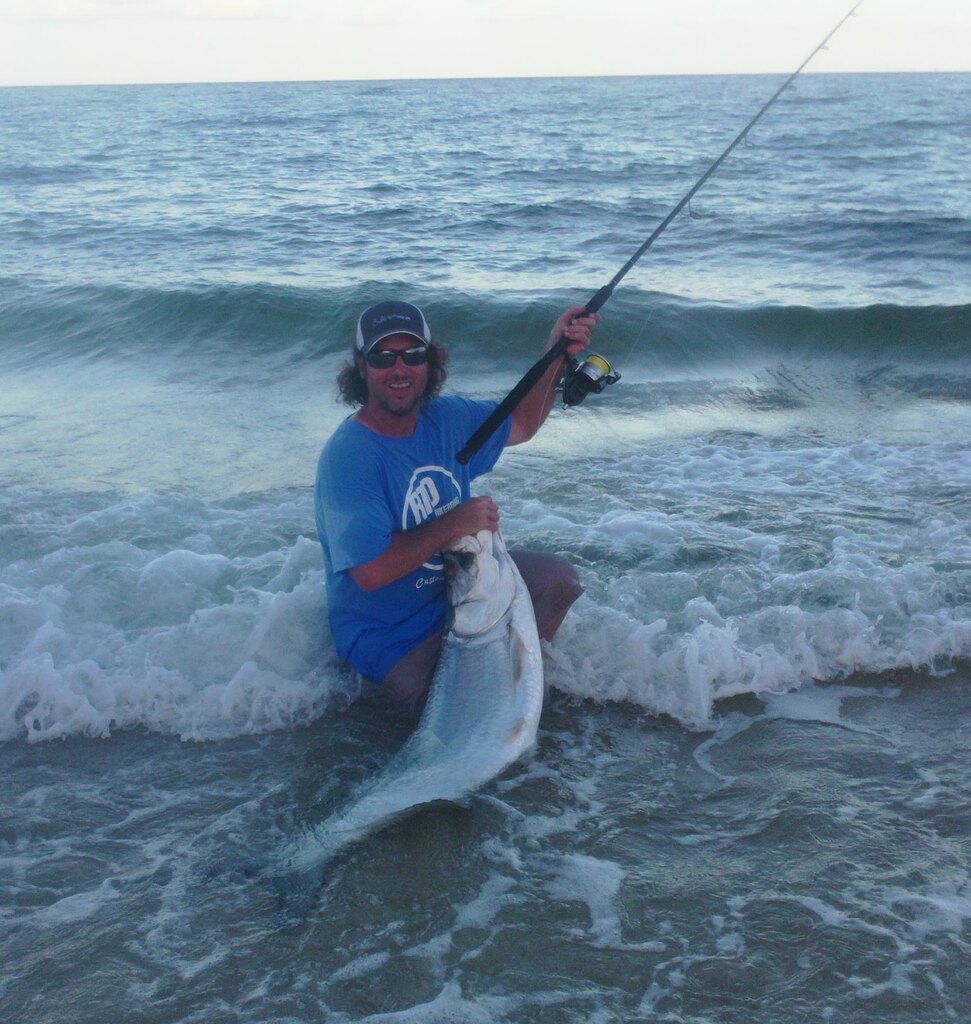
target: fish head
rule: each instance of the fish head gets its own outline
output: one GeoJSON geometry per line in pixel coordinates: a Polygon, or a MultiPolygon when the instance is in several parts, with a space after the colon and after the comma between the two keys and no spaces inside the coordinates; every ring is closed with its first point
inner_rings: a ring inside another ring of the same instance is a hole
{"type": "Polygon", "coordinates": [[[499,621],[511,605],[516,589],[516,578],[511,561],[498,534],[484,529],[474,536],[470,535],[459,539],[444,552],[446,567],[449,606],[451,610],[451,631],[461,637],[474,637],[485,633],[499,621]]]}

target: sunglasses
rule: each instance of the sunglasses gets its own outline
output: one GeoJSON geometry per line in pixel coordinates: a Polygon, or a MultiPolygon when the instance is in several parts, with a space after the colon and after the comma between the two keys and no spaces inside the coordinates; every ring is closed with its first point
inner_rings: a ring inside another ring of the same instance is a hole
{"type": "Polygon", "coordinates": [[[426,346],[419,346],[400,351],[381,350],[368,352],[363,356],[369,366],[375,369],[389,369],[394,366],[399,355],[406,366],[419,366],[425,364],[428,358],[428,351],[426,346]]]}

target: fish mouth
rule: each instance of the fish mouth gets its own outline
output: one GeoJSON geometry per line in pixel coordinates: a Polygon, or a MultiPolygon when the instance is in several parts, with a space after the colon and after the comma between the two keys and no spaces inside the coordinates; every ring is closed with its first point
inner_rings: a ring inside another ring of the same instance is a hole
{"type": "Polygon", "coordinates": [[[442,552],[447,569],[453,574],[458,570],[470,571],[476,560],[476,554],[470,551],[462,550],[453,550],[449,549],[442,552]]]}

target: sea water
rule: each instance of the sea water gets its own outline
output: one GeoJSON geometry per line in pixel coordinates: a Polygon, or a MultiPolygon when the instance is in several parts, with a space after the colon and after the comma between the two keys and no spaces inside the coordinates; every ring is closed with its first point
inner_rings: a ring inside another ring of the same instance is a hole
{"type": "Polygon", "coordinates": [[[971,76],[816,75],[798,80],[607,303],[594,346],[622,370],[622,382],[577,410],[556,412],[533,443],[511,450],[478,489],[497,498],[509,543],[567,555],[586,590],[544,655],[549,692],[535,755],[461,806],[433,807],[380,833],[333,865],[307,913],[287,914],[260,869],[299,827],[319,821],[400,744],[413,723],[371,702],[333,650],[311,503],[316,454],[344,414],[333,388],[361,307],[387,296],[417,301],[452,354],[448,391],[499,399],[539,354],[554,317],[607,281],[775,89],[773,77],[453,81],[0,90],[0,881],[0,1018],[13,1022],[423,1021],[944,1022],[966,1018],[971,944],[971,297],[971,76]]]}

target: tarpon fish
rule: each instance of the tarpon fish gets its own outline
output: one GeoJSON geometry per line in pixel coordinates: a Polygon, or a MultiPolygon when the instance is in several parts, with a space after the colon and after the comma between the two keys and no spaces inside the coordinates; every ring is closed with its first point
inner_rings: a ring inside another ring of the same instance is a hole
{"type": "Polygon", "coordinates": [[[530,597],[518,570],[498,533],[485,532],[462,538],[444,553],[448,571],[447,591],[451,616],[429,694],[416,730],[380,772],[364,782],[349,804],[306,832],[282,853],[286,874],[311,876],[337,853],[413,809],[435,801],[456,801],[485,784],[533,747],[542,707],[544,687],[540,645],[530,597]]]}

